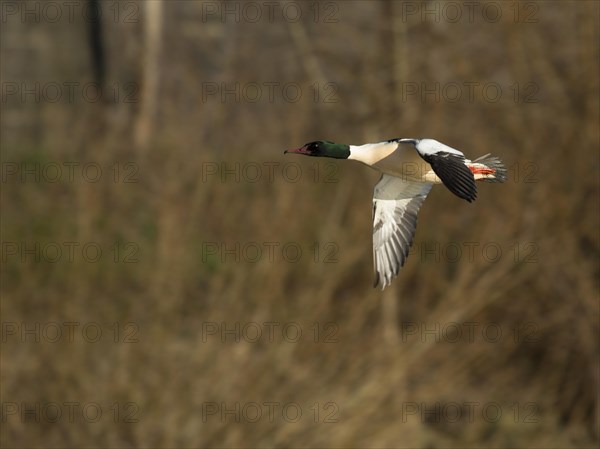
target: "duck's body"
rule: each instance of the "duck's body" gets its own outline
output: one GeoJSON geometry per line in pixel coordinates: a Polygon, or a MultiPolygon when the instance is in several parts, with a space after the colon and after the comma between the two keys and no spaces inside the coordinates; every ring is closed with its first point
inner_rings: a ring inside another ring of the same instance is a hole
{"type": "Polygon", "coordinates": [[[355,160],[363,163],[385,174],[405,179],[416,181],[425,181],[431,169],[430,165],[423,159],[419,155],[414,149],[404,145],[400,145],[394,141],[388,141],[384,142],[357,146],[350,145],[350,153],[349,160],[355,160]]]}
{"type": "Polygon", "coordinates": [[[375,188],[373,214],[374,223],[373,240],[376,280],[375,285],[381,285],[384,289],[398,273],[405,261],[414,236],[418,212],[427,195],[434,184],[444,184],[451,192],[470,202],[476,198],[476,188],[475,181],[502,182],[506,180],[505,170],[500,160],[494,157],[484,156],[474,161],[466,160],[462,152],[432,139],[393,139],[382,142],[355,146],[323,141],[311,142],[299,149],[287,151],[304,155],[356,160],[382,172],[382,177],[375,188]]]}

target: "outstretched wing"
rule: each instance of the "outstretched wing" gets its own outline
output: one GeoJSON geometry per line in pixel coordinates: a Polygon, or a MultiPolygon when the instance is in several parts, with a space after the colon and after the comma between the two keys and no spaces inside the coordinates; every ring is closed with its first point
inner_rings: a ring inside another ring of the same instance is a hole
{"type": "Polygon", "coordinates": [[[373,249],[376,278],[374,286],[381,285],[382,290],[390,284],[393,278],[397,276],[400,269],[404,264],[411,246],[416,227],[418,212],[433,184],[405,180],[384,174],[375,187],[373,203],[373,249]]]}

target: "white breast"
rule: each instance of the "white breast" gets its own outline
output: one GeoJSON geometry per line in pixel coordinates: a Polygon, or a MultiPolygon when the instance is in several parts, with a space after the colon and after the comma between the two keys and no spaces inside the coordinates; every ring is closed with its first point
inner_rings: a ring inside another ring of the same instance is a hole
{"type": "Polygon", "coordinates": [[[402,179],[414,181],[426,181],[438,184],[439,180],[435,175],[432,170],[430,165],[425,161],[419,155],[413,145],[398,144],[397,142],[383,142],[350,147],[351,154],[348,159],[356,160],[365,164],[383,173],[391,175],[402,179]]]}

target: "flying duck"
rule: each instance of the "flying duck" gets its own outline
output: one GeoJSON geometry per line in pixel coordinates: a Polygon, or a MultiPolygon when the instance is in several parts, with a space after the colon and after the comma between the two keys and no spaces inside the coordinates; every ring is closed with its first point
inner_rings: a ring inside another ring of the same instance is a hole
{"type": "Polygon", "coordinates": [[[493,182],[506,182],[506,170],[499,159],[488,154],[472,161],[465,158],[464,153],[433,139],[396,138],[381,142],[355,146],[325,141],[312,141],[299,148],[285,151],[285,153],[294,153],[317,157],[356,160],[382,173],[382,177],[375,186],[373,201],[373,251],[375,274],[375,287],[380,286],[384,290],[398,274],[405,262],[415,233],[418,212],[434,184],[444,184],[452,193],[469,202],[476,200],[477,189],[474,181],[493,182]]]}

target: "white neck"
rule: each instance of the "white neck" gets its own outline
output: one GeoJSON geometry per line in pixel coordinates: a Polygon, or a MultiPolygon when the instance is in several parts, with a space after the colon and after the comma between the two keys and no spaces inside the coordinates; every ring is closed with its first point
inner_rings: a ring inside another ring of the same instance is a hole
{"type": "Polygon", "coordinates": [[[356,160],[370,166],[372,166],[378,162],[391,154],[397,149],[398,145],[396,142],[381,142],[379,143],[371,143],[357,146],[353,145],[349,145],[350,151],[350,156],[347,158],[351,160],[356,160]]]}

